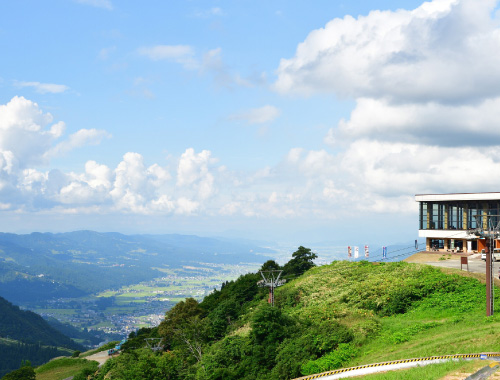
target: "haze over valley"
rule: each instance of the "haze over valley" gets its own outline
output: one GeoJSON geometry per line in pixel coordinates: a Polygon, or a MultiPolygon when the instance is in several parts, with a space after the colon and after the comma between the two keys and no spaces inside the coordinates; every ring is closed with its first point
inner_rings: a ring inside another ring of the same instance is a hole
{"type": "Polygon", "coordinates": [[[32,233],[28,235],[0,234],[0,295],[13,303],[37,312],[46,318],[51,317],[76,327],[104,332],[114,337],[123,337],[140,327],[158,325],[167,310],[178,301],[188,297],[200,299],[224,282],[256,269],[270,255],[276,254],[274,250],[244,241],[207,238],[177,235],[141,235],[129,236],[116,233],[99,233],[91,231],[79,231],[74,233],[51,234],[32,233]]]}

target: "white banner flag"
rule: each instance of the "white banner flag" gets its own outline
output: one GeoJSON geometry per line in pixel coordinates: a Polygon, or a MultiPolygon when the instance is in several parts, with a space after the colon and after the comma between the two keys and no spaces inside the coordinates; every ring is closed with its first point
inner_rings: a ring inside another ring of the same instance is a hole
{"type": "Polygon", "coordinates": [[[358,258],[359,256],[359,248],[360,247],[356,246],[354,248],[354,258],[358,258]]]}

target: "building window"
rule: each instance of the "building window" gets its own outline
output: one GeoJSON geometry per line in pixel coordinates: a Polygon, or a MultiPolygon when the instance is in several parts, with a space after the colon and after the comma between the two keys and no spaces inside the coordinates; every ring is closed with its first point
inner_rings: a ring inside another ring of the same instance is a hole
{"type": "Polygon", "coordinates": [[[473,229],[481,227],[477,222],[478,219],[481,220],[480,216],[482,215],[482,208],[480,204],[474,203],[470,203],[469,206],[467,213],[467,226],[469,229],[473,229]]]}
{"type": "Polygon", "coordinates": [[[443,204],[436,203],[432,203],[432,207],[433,208],[429,207],[430,213],[430,229],[444,229],[444,209],[445,209],[443,204]]]}
{"type": "Polygon", "coordinates": [[[448,205],[448,229],[463,229],[463,206],[459,204],[452,204],[448,205]]]}
{"type": "Polygon", "coordinates": [[[431,249],[444,249],[444,239],[431,239],[430,243],[431,249]]]}
{"type": "Polygon", "coordinates": [[[427,202],[420,202],[420,216],[419,220],[420,224],[420,230],[424,230],[427,229],[427,202]]]}
{"type": "Polygon", "coordinates": [[[496,202],[489,202],[488,207],[488,228],[494,229],[497,227],[500,220],[499,216],[498,203],[496,202]]]}
{"type": "Polygon", "coordinates": [[[447,249],[450,250],[463,250],[463,241],[461,240],[449,239],[447,242],[447,249]]]}

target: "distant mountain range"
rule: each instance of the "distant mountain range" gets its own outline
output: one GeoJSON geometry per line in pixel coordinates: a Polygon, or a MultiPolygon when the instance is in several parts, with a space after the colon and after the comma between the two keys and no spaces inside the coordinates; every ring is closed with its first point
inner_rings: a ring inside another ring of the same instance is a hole
{"type": "Polygon", "coordinates": [[[70,297],[78,297],[111,288],[116,288],[161,276],[160,268],[177,268],[194,263],[214,263],[235,264],[245,262],[262,262],[266,260],[257,254],[270,254],[274,252],[244,240],[233,240],[209,238],[190,235],[125,235],[117,233],[102,233],[91,231],[78,231],[67,233],[33,233],[25,235],[0,233],[0,295],[17,304],[32,303],[53,298],[70,297]]]}

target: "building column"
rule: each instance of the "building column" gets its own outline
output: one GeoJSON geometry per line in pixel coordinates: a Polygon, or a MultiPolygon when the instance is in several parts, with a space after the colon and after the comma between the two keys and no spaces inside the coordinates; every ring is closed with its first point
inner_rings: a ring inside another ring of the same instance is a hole
{"type": "Polygon", "coordinates": [[[488,211],[488,205],[487,203],[483,203],[482,208],[482,226],[483,230],[488,230],[488,217],[487,219],[488,211]]]}
{"type": "Polygon", "coordinates": [[[462,216],[463,214],[462,221],[463,219],[462,228],[463,230],[467,230],[468,228],[468,204],[465,204],[463,208],[463,211],[462,216]]]}
{"type": "Polygon", "coordinates": [[[444,223],[443,229],[447,230],[449,227],[448,221],[449,219],[449,205],[445,204],[444,207],[443,223],[444,223]]]}

